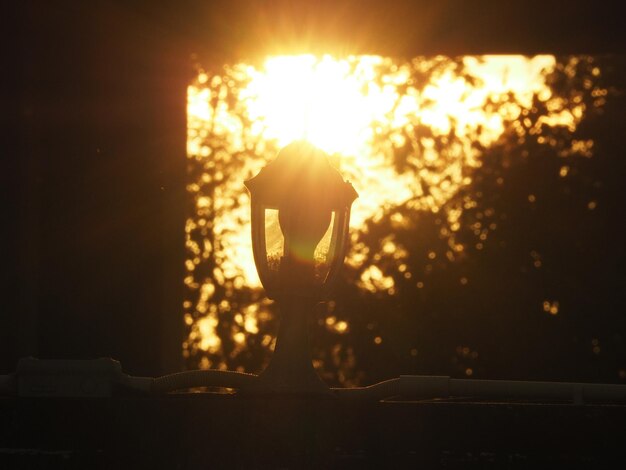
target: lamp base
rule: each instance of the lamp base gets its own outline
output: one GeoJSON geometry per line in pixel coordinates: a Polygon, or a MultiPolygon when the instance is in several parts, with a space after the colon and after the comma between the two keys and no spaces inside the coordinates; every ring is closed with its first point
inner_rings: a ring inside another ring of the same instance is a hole
{"type": "Polygon", "coordinates": [[[311,366],[310,372],[300,371],[296,373],[289,373],[285,370],[274,368],[270,366],[249,385],[239,391],[237,395],[246,396],[271,396],[276,395],[287,396],[326,398],[334,398],[335,394],[319,377],[311,366]]]}
{"type": "Polygon", "coordinates": [[[309,349],[308,328],[308,319],[314,304],[309,299],[292,296],[280,299],[281,315],[279,330],[274,353],[268,366],[252,384],[240,390],[239,395],[289,395],[327,397],[331,398],[335,396],[331,389],[319,377],[312,365],[309,349]]]}

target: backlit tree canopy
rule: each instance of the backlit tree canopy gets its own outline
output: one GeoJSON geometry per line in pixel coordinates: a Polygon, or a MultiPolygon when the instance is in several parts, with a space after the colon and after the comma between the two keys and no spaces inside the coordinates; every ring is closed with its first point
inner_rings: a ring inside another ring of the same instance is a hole
{"type": "MultiPolygon", "coordinates": [[[[575,218],[588,225],[598,208],[597,181],[585,168],[594,154],[594,138],[578,129],[601,112],[611,91],[604,78],[602,65],[592,57],[515,56],[394,59],[375,56],[334,57],[301,56],[271,57],[261,64],[233,64],[214,70],[200,70],[188,93],[189,216],[186,227],[187,241],[185,320],[189,334],[183,350],[191,367],[214,367],[258,372],[269,359],[276,327],[273,305],[265,299],[254,266],[251,249],[249,196],[242,185],[284,146],[295,139],[306,139],[330,154],[333,163],[361,195],[353,205],[351,250],[336,301],[320,306],[314,336],[316,366],[326,379],[346,386],[404,373],[435,373],[455,375],[500,374],[498,348],[506,348],[506,335],[520,321],[521,331],[568,315],[568,296],[554,279],[565,268],[558,247],[577,236],[550,228],[552,223],[567,227],[575,218]]],[[[560,327],[566,338],[567,324],[560,327]]]]}

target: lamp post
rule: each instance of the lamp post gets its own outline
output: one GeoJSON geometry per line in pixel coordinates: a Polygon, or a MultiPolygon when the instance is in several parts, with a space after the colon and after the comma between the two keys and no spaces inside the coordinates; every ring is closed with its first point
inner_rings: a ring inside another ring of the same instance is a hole
{"type": "Polygon", "coordinates": [[[262,169],[259,174],[245,183],[251,195],[252,242],[255,264],[268,297],[277,301],[280,312],[280,324],[274,352],[269,365],[243,393],[281,393],[301,395],[330,395],[330,389],[319,377],[312,366],[309,349],[308,324],[314,305],[328,296],[335,283],[346,253],[351,205],[358,195],[350,183],[344,181],[338,171],[331,166],[325,153],[305,141],[296,141],[282,149],[275,160],[262,169]]]}

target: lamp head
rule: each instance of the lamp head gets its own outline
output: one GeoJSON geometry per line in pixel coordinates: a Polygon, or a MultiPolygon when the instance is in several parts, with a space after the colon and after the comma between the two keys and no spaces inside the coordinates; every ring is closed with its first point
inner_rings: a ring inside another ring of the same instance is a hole
{"type": "Polygon", "coordinates": [[[328,279],[329,271],[324,278],[315,273],[318,264],[335,265],[340,257],[340,265],[344,259],[350,206],[358,195],[350,183],[345,182],[337,170],[331,166],[325,153],[306,141],[294,141],[281,150],[275,160],[270,163],[256,176],[245,183],[251,194],[252,210],[253,251],[261,280],[271,297],[272,290],[295,283],[308,284],[312,283],[325,284],[328,279]],[[266,227],[267,211],[278,211],[278,226],[282,234],[283,240],[279,263],[281,276],[271,276],[276,267],[268,261],[267,232],[266,227]],[[322,247],[320,241],[328,236],[330,240],[322,247]],[[325,247],[325,254],[319,251],[325,247]]]}

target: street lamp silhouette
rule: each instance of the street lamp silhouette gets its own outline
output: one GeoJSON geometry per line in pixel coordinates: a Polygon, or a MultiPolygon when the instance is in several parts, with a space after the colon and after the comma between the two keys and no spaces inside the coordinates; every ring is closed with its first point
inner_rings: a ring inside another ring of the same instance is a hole
{"type": "Polygon", "coordinates": [[[268,297],[278,302],[280,311],[280,324],[274,353],[268,366],[245,392],[258,393],[282,393],[304,395],[331,395],[330,389],[319,377],[312,366],[309,349],[308,328],[309,318],[315,304],[327,297],[334,286],[345,257],[349,233],[350,206],[358,195],[350,183],[344,181],[339,172],[331,166],[325,153],[306,141],[296,141],[283,148],[275,159],[245,184],[251,195],[252,246],[257,270],[268,297]]]}

